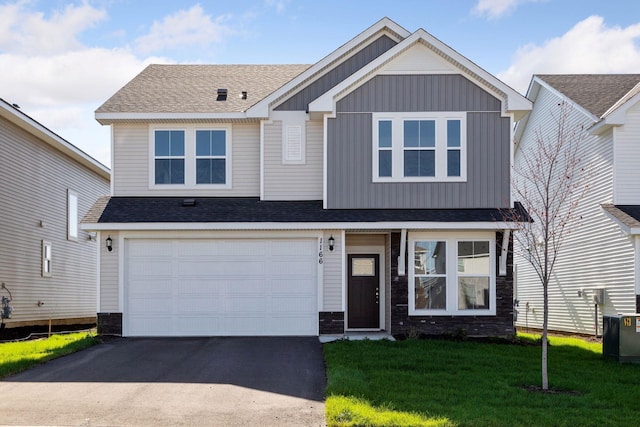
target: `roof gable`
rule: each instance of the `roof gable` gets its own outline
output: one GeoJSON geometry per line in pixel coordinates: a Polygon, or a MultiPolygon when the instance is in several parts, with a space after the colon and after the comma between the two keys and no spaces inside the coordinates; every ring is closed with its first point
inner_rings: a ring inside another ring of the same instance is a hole
{"type": "Polygon", "coordinates": [[[269,108],[291,96],[296,92],[303,89],[352,56],[364,48],[373,41],[384,35],[393,39],[398,42],[408,37],[411,33],[390,19],[385,17],[310,67],[294,79],[250,108],[247,112],[247,117],[267,117],[269,112],[269,108]]]}
{"type": "Polygon", "coordinates": [[[335,103],[343,97],[377,75],[394,72],[398,74],[399,68],[407,67],[407,63],[412,64],[407,68],[400,73],[459,73],[498,98],[502,100],[503,113],[512,112],[516,113],[516,118],[530,110],[532,106],[531,102],[497,78],[422,29],[419,29],[411,35],[311,103],[309,107],[309,112],[330,112],[335,111],[335,103]],[[409,50],[418,50],[418,54],[413,56],[423,57],[423,61],[407,60],[409,50]],[[431,56],[430,61],[424,61],[425,56],[431,56]]]}

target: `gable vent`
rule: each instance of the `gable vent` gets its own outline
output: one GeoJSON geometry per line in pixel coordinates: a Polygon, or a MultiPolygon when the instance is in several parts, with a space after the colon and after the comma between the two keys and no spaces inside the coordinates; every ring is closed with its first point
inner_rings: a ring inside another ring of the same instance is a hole
{"type": "Polygon", "coordinates": [[[227,93],[228,93],[227,89],[223,88],[219,88],[217,91],[217,101],[226,101],[227,99],[227,93]]]}

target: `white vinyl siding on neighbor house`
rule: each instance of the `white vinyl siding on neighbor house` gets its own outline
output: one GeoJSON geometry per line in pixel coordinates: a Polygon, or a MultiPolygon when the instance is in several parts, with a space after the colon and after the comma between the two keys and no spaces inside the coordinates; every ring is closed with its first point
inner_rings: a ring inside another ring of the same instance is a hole
{"type": "MultiPolygon", "coordinates": [[[[549,329],[588,334],[595,334],[595,308],[592,299],[594,289],[606,288],[605,304],[599,308],[599,332],[602,333],[601,315],[608,314],[635,312],[634,253],[632,241],[623,235],[619,227],[602,212],[601,203],[612,203],[613,191],[613,162],[612,131],[599,135],[589,135],[580,144],[580,157],[589,181],[589,190],[576,211],[576,218],[580,218],[578,227],[567,235],[560,251],[549,286],[549,329]]],[[[537,276],[527,260],[518,255],[520,250],[516,246],[514,260],[517,270],[517,279],[514,285],[514,297],[519,300],[517,327],[542,328],[543,312],[542,287],[537,276]]],[[[519,142],[522,146],[515,151],[515,168],[522,167],[520,150],[535,144],[535,131],[555,133],[555,127],[550,114],[556,113],[560,100],[547,90],[541,89],[526,129],[519,142]]],[[[588,122],[584,115],[574,110],[569,118],[573,123],[588,122]]]]}
{"type": "MultiPolygon", "coordinates": [[[[213,185],[204,185],[202,189],[196,185],[187,189],[182,186],[170,186],[164,188],[160,185],[150,190],[150,143],[150,126],[145,124],[113,124],[113,136],[114,151],[113,163],[113,196],[163,196],[178,197],[186,195],[205,197],[258,197],[260,190],[259,176],[260,168],[260,133],[259,124],[255,123],[230,124],[232,138],[230,142],[231,174],[231,188],[220,188],[213,185]]],[[[220,127],[215,124],[198,124],[189,126],[200,129],[212,129],[220,127]]],[[[181,129],[186,127],[179,125],[168,125],[174,129],[181,129]]]]}
{"type": "Polygon", "coordinates": [[[98,197],[109,194],[109,182],[21,128],[0,118],[0,199],[0,234],[2,241],[0,248],[0,278],[12,293],[13,316],[6,323],[45,321],[52,319],[87,318],[96,316],[96,290],[97,242],[90,240],[88,233],[77,230],[77,241],[68,240],[68,189],[72,188],[78,195],[77,204],[78,218],[82,218],[98,197]],[[42,277],[42,241],[50,242],[52,246],[52,277],[42,277]],[[45,303],[41,306],[37,305],[38,300],[45,303]]]}
{"type": "Polygon", "coordinates": [[[613,203],[620,205],[636,205],[640,204],[640,187],[638,177],[638,166],[640,163],[640,103],[629,109],[626,114],[625,124],[622,126],[616,126],[613,131],[615,140],[614,153],[614,192],[613,203]]]}
{"type": "Polygon", "coordinates": [[[263,200],[321,200],[323,189],[322,179],[323,167],[323,121],[306,121],[304,130],[305,140],[303,146],[305,150],[303,164],[291,164],[283,162],[283,121],[276,120],[271,123],[264,123],[264,191],[263,200]]]}

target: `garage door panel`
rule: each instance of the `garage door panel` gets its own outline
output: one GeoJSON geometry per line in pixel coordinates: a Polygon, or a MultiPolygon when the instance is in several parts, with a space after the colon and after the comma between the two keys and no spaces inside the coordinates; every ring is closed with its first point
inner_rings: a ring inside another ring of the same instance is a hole
{"type": "Polygon", "coordinates": [[[213,332],[221,330],[220,323],[220,319],[209,317],[204,319],[200,316],[185,316],[177,319],[173,325],[173,329],[183,335],[191,336],[204,335],[209,335],[213,332]]]}
{"type": "Polygon", "coordinates": [[[220,300],[216,298],[207,298],[203,296],[199,297],[192,296],[190,297],[181,298],[177,300],[175,309],[176,313],[179,317],[200,314],[200,315],[205,314],[209,317],[214,313],[218,313],[221,311],[220,300]]]}
{"type": "Polygon", "coordinates": [[[147,240],[129,240],[127,246],[127,253],[129,257],[147,257],[151,254],[156,257],[171,257],[173,250],[173,244],[171,240],[158,240],[153,243],[153,251],[149,252],[149,245],[147,240]]]}
{"type": "Polygon", "coordinates": [[[317,245],[315,239],[262,240],[258,239],[201,239],[168,241],[144,240],[127,240],[125,296],[125,334],[136,336],[251,335],[316,335],[318,326],[317,297],[317,245]],[[163,256],[157,256],[156,248],[162,248],[163,256]]]}
{"type": "Polygon", "coordinates": [[[272,313],[289,313],[304,314],[316,309],[315,299],[307,297],[282,297],[272,296],[270,299],[270,305],[272,313]]]}
{"type": "Polygon", "coordinates": [[[309,287],[315,286],[315,280],[299,280],[285,276],[282,276],[271,281],[272,285],[270,288],[272,292],[272,295],[279,295],[283,294],[288,295],[307,295],[309,287]]]}
{"type": "Polygon", "coordinates": [[[159,336],[172,335],[166,332],[171,330],[172,320],[167,316],[134,316],[129,321],[129,327],[134,330],[140,330],[145,331],[145,335],[152,336],[159,336]]]}
{"type": "Polygon", "coordinates": [[[139,257],[133,259],[136,261],[129,264],[129,273],[131,277],[140,277],[144,278],[149,277],[164,277],[168,276],[171,277],[172,273],[171,259],[145,258],[139,257]]]}
{"type": "Polygon", "coordinates": [[[146,280],[148,281],[138,279],[130,281],[130,288],[129,295],[134,298],[139,297],[153,297],[162,296],[166,298],[170,298],[172,294],[172,281],[169,279],[164,279],[160,280],[155,278],[152,280],[146,280]]]}

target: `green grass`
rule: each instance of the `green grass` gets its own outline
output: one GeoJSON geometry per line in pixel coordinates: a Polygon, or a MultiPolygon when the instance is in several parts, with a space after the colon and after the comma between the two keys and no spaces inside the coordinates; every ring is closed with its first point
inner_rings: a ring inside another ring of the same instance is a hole
{"type": "MultiPolygon", "coordinates": [[[[526,386],[540,386],[541,346],[495,343],[454,342],[441,340],[373,341],[338,341],[324,346],[328,377],[326,406],[327,422],[332,426],[638,426],[640,418],[640,365],[621,364],[602,358],[601,345],[573,338],[549,337],[549,378],[550,388],[571,393],[543,393],[527,390],[526,386]]],[[[538,337],[523,334],[519,339],[530,344],[537,342],[538,337]]]]}
{"type": "Polygon", "coordinates": [[[0,378],[23,371],[37,365],[52,359],[72,353],[91,346],[98,342],[94,334],[83,332],[64,335],[52,335],[50,338],[18,342],[0,343],[0,378]]]}

